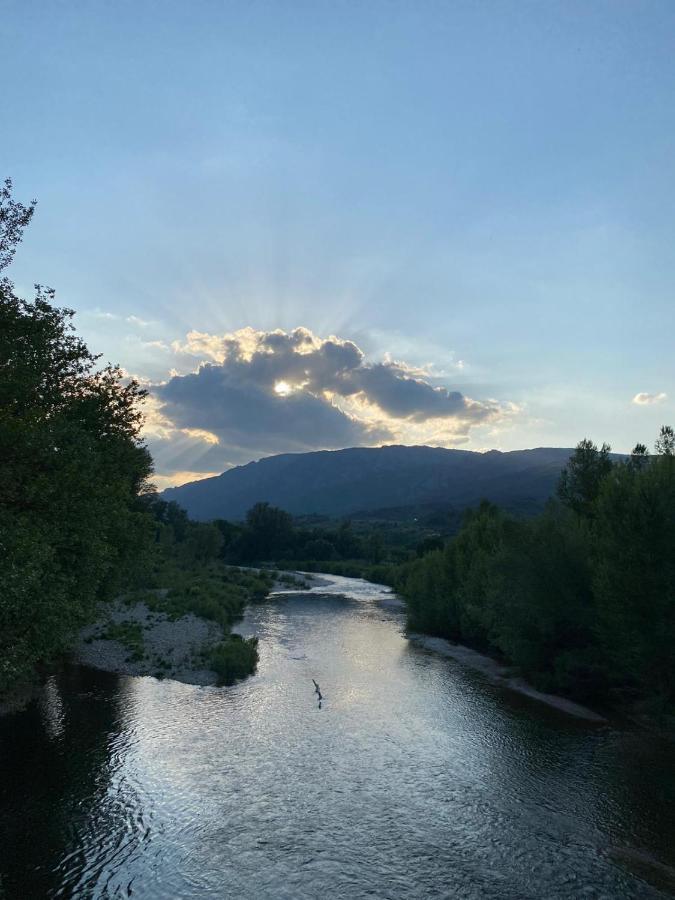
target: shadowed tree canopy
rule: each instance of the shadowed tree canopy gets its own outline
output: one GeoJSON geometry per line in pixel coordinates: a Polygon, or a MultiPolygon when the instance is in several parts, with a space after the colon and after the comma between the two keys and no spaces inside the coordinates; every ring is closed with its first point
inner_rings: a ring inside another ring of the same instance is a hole
{"type": "Polygon", "coordinates": [[[607,444],[600,449],[583,439],[561,476],[558,494],[563,503],[551,502],[543,514],[528,520],[513,519],[487,502],[467,515],[462,530],[443,549],[434,550],[407,566],[401,580],[411,627],[494,650],[523,671],[543,689],[560,691],[584,699],[611,701],[657,718],[671,728],[675,725],[675,593],[675,436],[671,426],[663,426],[650,457],[644,444],[637,444],[630,458],[612,464],[607,444]]]}
{"type": "Polygon", "coordinates": [[[286,512],[265,502],[255,504],[248,512],[246,518],[246,529],[242,537],[243,541],[242,545],[244,558],[263,560],[267,560],[284,553],[291,541],[293,532],[292,517],[286,512]]]}
{"type": "Polygon", "coordinates": [[[577,446],[574,453],[567,466],[563,471],[558,486],[558,495],[562,502],[580,515],[588,516],[592,514],[594,503],[598,496],[602,482],[613,466],[610,457],[611,447],[604,442],[600,450],[591,440],[583,439],[577,446]]]}
{"type": "MultiPolygon", "coordinates": [[[[92,355],[73,330],[72,311],[55,306],[54,291],[38,286],[32,301],[18,297],[9,278],[0,280],[0,581],[4,587],[0,599],[0,689],[27,672],[35,661],[47,658],[65,644],[73,629],[86,617],[95,600],[116,590],[140,563],[151,534],[150,519],[141,501],[151,469],[150,457],[140,438],[141,416],[139,405],[146,393],[116,366],[97,367],[98,357],[92,355]]],[[[1,194],[0,235],[0,262],[4,268],[10,261],[34,210],[11,199],[11,181],[6,182],[1,194]]]]}
{"type": "Polygon", "coordinates": [[[0,189],[0,271],[4,270],[10,263],[21,240],[23,231],[30,221],[36,204],[35,199],[28,207],[12,198],[12,181],[8,177],[0,189]]]}

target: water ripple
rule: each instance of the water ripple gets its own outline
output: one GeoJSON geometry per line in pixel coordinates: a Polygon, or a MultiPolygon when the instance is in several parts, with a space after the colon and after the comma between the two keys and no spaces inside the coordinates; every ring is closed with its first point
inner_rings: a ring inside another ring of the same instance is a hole
{"type": "Polygon", "coordinates": [[[669,896],[668,873],[675,866],[674,767],[672,754],[652,739],[611,729],[594,729],[507,694],[452,660],[438,657],[405,641],[402,616],[388,591],[357,580],[337,579],[310,592],[287,593],[250,610],[239,630],[260,636],[261,660],[258,675],[231,688],[200,687],[74,670],[49,683],[36,707],[0,726],[0,819],[5,835],[0,864],[5,897],[148,898],[274,898],[492,898],[520,900],[599,898],[652,900],[669,896]],[[324,700],[319,710],[313,680],[319,683],[324,700]]]}

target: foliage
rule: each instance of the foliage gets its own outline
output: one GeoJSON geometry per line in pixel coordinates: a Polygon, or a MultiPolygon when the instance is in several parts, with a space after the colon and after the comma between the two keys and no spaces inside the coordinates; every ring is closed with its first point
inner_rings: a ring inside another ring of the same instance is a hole
{"type": "Polygon", "coordinates": [[[267,595],[272,585],[270,577],[264,574],[241,573],[218,562],[214,562],[207,566],[200,564],[177,567],[169,563],[158,568],[152,576],[152,583],[158,587],[162,584],[167,593],[154,593],[154,598],[146,601],[147,605],[154,610],[166,612],[170,618],[176,619],[189,613],[219,623],[226,631],[241,616],[247,602],[260,599],[267,595]]]}
{"type": "Polygon", "coordinates": [[[12,181],[8,177],[0,189],[0,271],[6,268],[12,260],[18,245],[21,242],[23,231],[30,221],[33,215],[36,202],[35,200],[27,207],[12,197],[12,181]]]}
{"type": "Polygon", "coordinates": [[[598,633],[603,654],[622,685],[640,694],[653,690],[665,699],[672,699],[675,692],[675,458],[663,445],[656,444],[664,450],[645,469],[636,471],[627,466],[620,466],[605,483],[599,499],[595,534],[596,560],[593,582],[599,617],[598,633]]]}
{"type": "Polygon", "coordinates": [[[236,634],[230,634],[227,639],[216,645],[210,652],[208,658],[208,666],[217,673],[220,683],[229,684],[254,672],[258,661],[257,638],[245,639],[236,634]]]}
{"type": "MultiPolygon", "coordinates": [[[[139,407],[145,392],[116,367],[97,368],[98,359],[73,332],[72,311],[55,307],[53,291],[38,286],[32,302],[16,297],[12,283],[6,278],[0,281],[0,584],[0,691],[30,672],[34,664],[60,651],[76,627],[86,620],[96,600],[110,595],[139,574],[150,548],[152,525],[142,501],[152,461],[140,438],[141,415],[139,407]]],[[[10,261],[33,210],[11,201],[11,183],[7,181],[0,197],[0,268],[10,261]]]]}
{"type": "Polygon", "coordinates": [[[236,549],[236,553],[241,561],[247,562],[272,559],[281,554],[287,549],[292,539],[292,518],[288,513],[265,502],[261,502],[254,505],[247,513],[245,527],[240,535],[236,549]]]}
{"type": "Polygon", "coordinates": [[[638,444],[628,460],[612,463],[606,444],[599,450],[589,441],[582,441],[560,479],[559,503],[552,501],[539,517],[517,521],[486,502],[467,514],[461,531],[442,549],[435,549],[402,567],[398,585],[408,603],[409,627],[484,647],[512,663],[544,689],[557,690],[582,698],[649,703],[651,710],[672,711],[675,696],[675,460],[672,428],[663,426],[652,457],[638,444]]]}
{"type": "Polygon", "coordinates": [[[577,446],[571,459],[561,475],[558,486],[558,496],[563,503],[580,515],[587,516],[591,515],[603,481],[611,469],[610,446],[604,443],[600,449],[590,440],[584,438],[577,446]]]}
{"type": "Polygon", "coordinates": [[[155,541],[152,559],[139,583],[142,587],[127,595],[126,599],[129,604],[142,600],[152,611],[166,613],[173,621],[190,613],[219,624],[227,637],[207,651],[203,664],[217,672],[220,682],[229,684],[254,672],[258,661],[257,639],[245,640],[229,632],[232,626],[241,616],[247,603],[265,598],[275,582],[271,573],[228,566],[221,559],[223,538],[220,529],[210,523],[191,522],[176,503],[163,501],[155,495],[145,497],[146,508],[154,523],[155,541]]]}
{"type": "Polygon", "coordinates": [[[422,521],[407,522],[373,519],[332,521],[320,516],[304,517],[295,521],[285,512],[266,503],[259,503],[250,510],[243,525],[219,519],[212,522],[222,536],[221,558],[232,564],[269,564],[273,560],[291,569],[305,569],[350,574],[360,578],[362,572],[372,566],[396,566],[444,544],[444,537],[456,529],[454,517],[435,518],[433,523],[422,521]]]}

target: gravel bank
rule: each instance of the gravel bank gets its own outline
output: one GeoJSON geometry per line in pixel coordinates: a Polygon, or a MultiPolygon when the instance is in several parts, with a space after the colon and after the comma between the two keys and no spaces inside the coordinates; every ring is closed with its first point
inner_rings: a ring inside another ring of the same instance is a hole
{"type": "Polygon", "coordinates": [[[96,622],[81,630],[74,652],[75,661],[83,665],[120,674],[166,677],[189,684],[208,685],[217,683],[216,673],[204,667],[203,658],[204,652],[223,639],[223,630],[218,624],[196,617],[191,613],[173,621],[164,613],[151,611],[143,602],[128,606],[120,600],[101,608],[101,616],[96,622]],[[132,648],[119,641],[105,637],[110,625],[137,624],[142,630],[144,656],[140,659],[135,656],[132,648]]]}
{"type": "MultiPolygon", "coordinates": [[[[151,611],[143,601],[129,606],[119,599],[110,604],[102,605],[97,621],[81,630],[72,656],[77,663],[113,673],[140,676],[149,675],[168,678],[194,685],[212,685],[218,682],[217,673],[203,666],[205,653],[224,638],[223,630],[218,624],[189,614],[173,621],[164,613],[151,611]],[[121,625],[141,626],[143,654],[139,659],[133,647],[105,635],[111,627],[121,625]]],[[[273,585],[271,593],[276,595],[320,586],[329,582],[319,577],[299,572],[283,572],[273,585]]],[[[167,590],[158,590],[158,596],[166,595],[167,590]]],[[[250,571],[262,571],[251,567],[250,571]]]]}

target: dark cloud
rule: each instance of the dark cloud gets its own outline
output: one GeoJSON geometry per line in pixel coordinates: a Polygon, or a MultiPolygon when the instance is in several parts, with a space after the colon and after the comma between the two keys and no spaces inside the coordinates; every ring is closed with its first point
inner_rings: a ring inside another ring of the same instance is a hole
{"type": "Polygon", "coordinates": [[[362,366],[350,374],[348,382],[388,415],[394,418],[422,422],[432,418],[454,418],[476,422],[489,417],[494,412],[494,403],[469,403],[459,391],[450,391],[444,387],[434,387],[428,382],[412,376],[397,363],[382,363],[369,366],[362,366]]]}
{"type": "MultiPolygon", "coordinates": [[[[221,337],[192,333],[186,345],[174,345],[179,352],[200,356],[209,355],[217,362],[202,363],[196,373],[175,376],[152,390],[161,404],[161,414],[189,445],[174,461],[175,469],[194,469],[197,455],[203,471],[209,471],[266,454],[389,442],[398,438],[399,425],[443,420],[461,442],[471,426],[494,416],[498,407],[493,403],[467,400],[460,392],[433,385],[403,363],[387,362],[372,364],[365,361],[363,352],[352,342],[336,338],[320,339],[304,328],[292,331],[256,332],[250,329],[221,337]],[[199,448],[199,431],[207,432],[219,439],[199,448]]],[[[166,459],[171,439],[164,434],[155,451],[166,459]]]]}
{"type": "MultiPolygon", "coordinates": [[[[302,389],[284,396],[275,392],[274,385],[279,383],[278,377],[267,389],[253,370],[247,379],[245,364],[236,363],[232,366],[203,364],[197,373],[171,378],[166,384],[155,387],[155,393],[162,402],[162,413],[179,428],[206,430],[237,446],[256,446],[265,451],[275,452],[282,443],[284,449],[306,449],[318,446],[335,447],[361,441],[389,437],[389,433],[382,435],[347,415],[325,399],[302,389]]],[[[285,378],[291,377],[284,369],[285,378]]]]}

